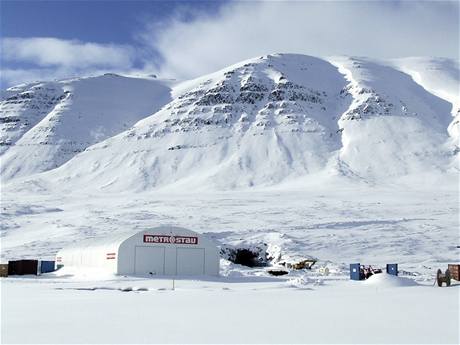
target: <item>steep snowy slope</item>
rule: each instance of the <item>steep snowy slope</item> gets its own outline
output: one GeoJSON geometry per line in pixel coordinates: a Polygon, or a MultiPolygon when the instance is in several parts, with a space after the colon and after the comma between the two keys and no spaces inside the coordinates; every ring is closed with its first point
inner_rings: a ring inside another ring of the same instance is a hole
{"type": "Polygon", "coordinates": [[[2,91],[0,105],[0,155],[7,150],[25,133],[32,128],[38,123],[61,101],[67,97],[68,93],[61,88],[58,83],[49,82],[45,83],[40,83],[24,84],[2,91]]]}
{"type": "MultiPolygon", "coordinates": [[[[132,128],[88,148],[60,167],[35,178],[43,184],[114,191],[133,190],[139,191],[168,186],[180,190],[193,188],[228,189],[273,185],[285,181],[293,181],[298,178],[319,181],[338,175],[377,184],[391,182],[405,176],[414,181],[425,181],[426,176],[439,176],[449,170],[455,155],[447,129],[452,120],[451,103],[431,93],[414,81],[411,76],[385,62],[377,62],[362,58],[335,57],[325,60],[303,55],[287,54],[275,54],[245,61],[209,75],[177,85],[172,91],[173,100],[156,113],[136,123],[132,128]]],[[[81,136],[76,130],[68,135],[81,136]]],[[[54,160],[55,167],[64,162],[54,160]]]]}
{"type": "Polygon", "coordinates": [[[440,58],[413,57],[411,58],[402,58],[389,61],[389,65],[393,66],[403,72],[408,74],[420,85],[430,92],[452,104],[452,115],[457,115],[460,107],[460,70],[459,61],[450,59],[440,58]]]}
{"type": "Polygon", "coordinates": [[[89,146],[128,129],[139,120],[155,112],[163,105],[171,100],[170,89],[165,82],[153,79],[144,79],[124,77],[112,74],[96,77],[75,79],[56,82],[37,83],[11,88],[3,92],[0,107],[1,176],[4,181],[16,177],[24,176],[58,167],[89,146]]]}
{"type": "Polygon", "coordinates": [[[344,113],[339,122],[342,133],[343,147],[340,153],[340,160],[356,174],[374,181],[406,175],[431,174],[445,171],[454,154],[446,148],[446,143],[449,139],[447,129],[452,119],[450,114],[451,104],[429,93],[419,85],[408,75],[390,67],[364,59],[339,57],[330,59],[346,77],[349,82],[347,92],[352,95],[353,101],[349,109],[344,113]]]}
{"type": "Polygon", "coordinates": [[[410,75],[417,83],[433,94],[451,103],[452,105],[451,113],[453,117],[448,129],[448,131],[452,139],[451,142],[452,149],[456,154],[455,168],[459,169],[458,160],[458,152],[460,152],[460,71],[459,61],[449,59],[435,58],[414,57],[408,58],[398,59],[391,61],[391,65],[410,75]]]}
{"type": "Polygon", "coordinates": [[[334,66],[323,60],[301,55],[272,55],[246,61],[181,86],[177,98],[154,115],[136,124],[132,129],[88,149],[66,165],[53,173],[53,179],[71,179],[84,185],[90,182],[105,189],[122,190],[129,188],[140,190],[180,182],[188,186],[203,185],[228,189],[258,185],[274,184],[288,177],[305,175],[324,169],[332,153],[341,148],[341,135],[336,121],[349,106],[352,97],[343,96],[343,90],[347,82],[334,66]]]}

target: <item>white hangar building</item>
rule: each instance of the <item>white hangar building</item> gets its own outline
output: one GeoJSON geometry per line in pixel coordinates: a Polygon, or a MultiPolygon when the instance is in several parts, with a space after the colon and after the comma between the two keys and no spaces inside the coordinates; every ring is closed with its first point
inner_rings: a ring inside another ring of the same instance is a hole
{"type": "Polygon", "coordinates": [[[219,275],[219,257],[218,248],[209,240],[200,234],[183,228],[166,226],[160,226],[145,231],[116,233],[107,237],[82,241],[70,247],[60,250],[56,256],[56,263],[58,267],[84,267],[100,268],[119,275],[182,275],[186,276],[199,275],[219,275]]]}

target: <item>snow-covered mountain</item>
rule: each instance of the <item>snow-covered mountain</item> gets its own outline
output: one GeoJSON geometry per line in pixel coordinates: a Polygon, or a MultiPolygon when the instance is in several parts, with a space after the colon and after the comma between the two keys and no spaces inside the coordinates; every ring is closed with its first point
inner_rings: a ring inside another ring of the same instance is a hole
{"type": "Polygon", "coordinates": [[[367,179],[382,179],[390,177],[419,174],[427,171],[433,173],[447,171],[455,150],[450,145],[447,129],[452,121],[451,110],[452,104],[428,92],[408,75],[386,65],[365,59],[349,58],[336,58],[331,60],[346,77],[349,82],[347,89],[353,99],[351,106],[340,118],[339,123],[343,129],[342,142],[343,146],[340,152],[340,161],[345,162],[353,172],[367,179]]]}
{"type": "Polygon", "coordinates": [[[53,82],[33,83],[10,88],[2,92],[0,104],[0,146],[2,179],[6,180],[49,170],[60,166],[80,152],[92,145],[128,129],[141,119],[153,113],[171,100],[170,87],[164,82],[154,79],[130,78],[112,74],[107,74],[99,77],[82,78],[53,82]]]}
{"type": "MultiPolygon", "coordinates": [[[[451,138],[450,145],[457,154],[460,150],[460,74],[459,61],[440,58],[433,58],[415,57],[411,58],[398,59],[391,62],[393,66],[408,74],[419,84],[427,90],[437,96],[452,104],[451,113],[454,118],[447,129],[451,138]]],[[[452,163],[453,167],[458,169],[460,163],[458,153],[452,163]]]]}
{"type": "Polygon", "coordinates": [[[455,164],[458,122],[453,118],[460,103],[454,90],[458,79],[458,65],[442,60],[402,60],[380,62],[362,58],[331,57],[326,60],[303,55],[275,54],[245,61],[206,76],[179,84],[172,89],[159,81],[110,76],[51,83],[36,84],[10,89],[0,108],[3,125],[1,142],[8,145],[2,156],[2,178],[7,180],[49,170],[32,178],[40,183],[86,187],[112,191],[153,189],[160,187],[229,189],[271,185],[294,179],[318,176],[345,176],[376,183],[383,180],[430,173],[441,174],[457,168],[455,164]],[[446,77],[428,78],[433,61],[446,77]],[[437,87],[441,80],[450,80],[448,96],[437,87]]]}

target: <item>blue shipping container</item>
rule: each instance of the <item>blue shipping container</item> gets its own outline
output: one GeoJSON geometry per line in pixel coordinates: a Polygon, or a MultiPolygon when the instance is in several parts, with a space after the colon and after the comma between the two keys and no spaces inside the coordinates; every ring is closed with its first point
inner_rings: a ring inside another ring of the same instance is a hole
{"type": "Polygon", "coordinates": [[[398,276],[398,264],[387,264],[386,267],[386,271],[388,274],[398,276]]]}
{"type": "Polygon", "coordinates": [[[350,279],[353,280],[361,280],[360,269],[360,263],[356,263],[354,264],[350,264],[350,279]]]}
{"type": "Polygon", "coordinates": [[[42,273],[46,273],[55,271],[55,261],[41,261],[40,264],[40,272],[42,273]]]}

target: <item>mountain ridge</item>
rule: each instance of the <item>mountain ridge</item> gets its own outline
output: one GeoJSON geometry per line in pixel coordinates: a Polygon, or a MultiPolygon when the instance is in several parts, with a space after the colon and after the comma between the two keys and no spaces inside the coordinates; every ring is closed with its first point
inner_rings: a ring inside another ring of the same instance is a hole
{"type": "MultiPolygon", "coordinates": [[[[31,174],[48,170],[48,173],[36,175],[39,180],[66,182],[103,190],[144,190],[176,184],[180,186],[210,186],[217,189],[234,189],[277,184],[289,179],[321,173],[342,175],[344,167],[349,175],[376,182],[386,179],[418,174],[431,169],[435,173],[443,173],[457,169],[456,138],[455,108],[458,103],[451,103],[441,98],[420,81],[415,82],[413,75],[403,72],[408,67],[401,60],[383,62],[365,58],[335,57],[323,59],[297,54],[274,54],[247,60],[211,74],[179,84],[165,91],[171,97],[149,116],[144,116],[127,129],[86,146],[81,152],[60,163],[56,169],[32,170],[31,174]]],[[[16,180],[14,174],[5,175],[2,168],[2,178],[16,180]]],[[[456,97],[449,97],[450,102],[454,102],[456,97]]],[[[418,61],[417,69],[424,65],[418,61]]]]}

